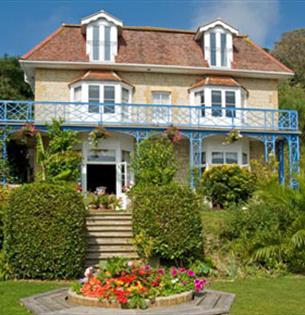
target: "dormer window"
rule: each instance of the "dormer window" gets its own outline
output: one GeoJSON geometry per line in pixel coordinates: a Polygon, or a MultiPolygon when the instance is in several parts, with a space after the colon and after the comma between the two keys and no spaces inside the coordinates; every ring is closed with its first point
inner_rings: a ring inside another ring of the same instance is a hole
{"type": "Polygon", "coordinates": [[[104,11],[101,11],[97,13],[85,18],[81,21],[83,33],[85,33],[86,37],[86,51],[89,56],[90,61],[99,62],[114,62],[117,54],[118,48],[118,38],[122,25],[123,27],[123,22],[114,17],[104,11]]]}
{"type": "Polygon", "coordinates": [[[227,24],[220,20],[217,20],[209,24],[201,27],[200,26],[195,36],[195,40],[202,40],[205,59],[206,59],[211,67],[226,68],[230,68],[233,60],[233,36],[238,34],[238,31],[227,24]]]}

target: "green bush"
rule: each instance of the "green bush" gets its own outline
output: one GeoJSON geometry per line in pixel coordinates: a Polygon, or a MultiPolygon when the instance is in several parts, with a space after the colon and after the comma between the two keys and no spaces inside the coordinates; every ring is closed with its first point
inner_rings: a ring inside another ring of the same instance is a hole
{"type": "Polygon", "coordinates": [[[76,181],[79,179],[80,174],[80,170],[81,156],[78,152],[72,151],[63,152],[52,154],[46,161],[46,170],[47,178],[57,180],[76,181]]]}
{"type": "Polygon", "coordinates": [[[270,270],[288,270],[292,272],[305,273],[305,179],[304,175],[299,178],[299,190],[293,190],[288,187],[282,186],[276,181],[270,182],[261,190],[256,193],[256,195],[243,210],[236,210],[223,235],[227,239],[231,241],[232,248],[244,263],[256,264],[270,270]]]}
{"type": "Polygon", "coordinates": [[[236,165],[225,165],[221,166],[216,166],[204,172],[201,186],[199,189],[208,200],[212,202],[213,206],[220,206],[221,208],[242,202],[246,202],[255,190],[256,188],[256,179],[255,175],[251,173],[248,169],[240,167],[236,165]]]}
{"type": "Polygon", "coordinates": [[[134,172],[136,181],[138,185],[144,184],[165,185],[171,182],[177,170],[174,149],[174,144],[167,137],[163,136],[158,136],[156,135],[142,141],[138,144],[137,149],[134,156],[133,156],[131,165],[134,172]]]}
{"type": "Polygon", "coordinates": [[[16,278],[51,279],[69,279],[77,277],[83,272],[85,255],[85,218],[86,212],[81,195],[75,191],[65,183],[56,183],[38,182],[31,184],[27,184],[13,190],[10,194],[8,202],[8,206],[4,214],[4,251],[5,259],[11,271],[11,276],[16,278]]]}
{"type": "Polygon", "coordinates": [[[1,185],[0,188],[0,251],[2,250],[3,244],[3,217],[5,208],[7,204],[8,195],[9,193],[9,189],[6,187],[1,185]]]}
{"type": "MultiPolygon", "coordinates": [[[[133,209],[133,228],[135,237],[145,238],[149,240],[148,242],[143,242],[144,245],[148,243],[152,248],[151,252],[153,256],[158,256],[162,259],[167,260],[172,260],[184,262],[193,258],[201,257],[203,253],[203,247],[202,226],[200,214],[200,202],[195,194],[188,187],[179,185],[174,183],[162,186],[147,185],[145,186],[135,187],[131,193],[133,209]]],[[[145,256],[149,251],[138,245],[140,255],[145,256]]]]}

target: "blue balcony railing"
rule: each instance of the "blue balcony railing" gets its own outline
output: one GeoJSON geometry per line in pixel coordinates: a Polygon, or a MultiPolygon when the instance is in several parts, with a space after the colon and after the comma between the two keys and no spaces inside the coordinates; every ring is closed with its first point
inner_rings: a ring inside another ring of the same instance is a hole
{"type": "Polygon", "coordinates": [[[253,108],[211,107],[207,107],[184,105],[164,105],[142,104],[114,104],[63,102],[5,101],[0,101],[0,123],[11,124],[22,124],[27,122],[31,122],[37,124],[44,124],[49,122],[53,119],[62,119],[66,125],[85,126],[93,126],[99,124],[110,126],[151,127],[162,127],[173,125],[183,128],[224,128],[228,129],[235,128],[249,130],[270,130],[293,131],[298,130],[298,115],[297,111],[291,110],[278,110],[253,108]]]}

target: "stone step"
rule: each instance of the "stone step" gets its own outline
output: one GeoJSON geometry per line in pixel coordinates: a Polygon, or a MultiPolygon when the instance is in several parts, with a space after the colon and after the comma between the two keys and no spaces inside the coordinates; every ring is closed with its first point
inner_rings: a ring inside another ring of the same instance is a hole
{"type": "Polygon", "coordinates": [[[87,238],[87,246],[96,245],[127,245],[127,244],[131,245],[133,244],[133,240],[130,236],[130,238],[119,238],[121,237],[113,238],[93,238],[89,237],[91,238],[87,238]]]}
{"type": "Polygon", "coordinates": [[[132,238],[133,236],[133,235],[132,231],[88,231],[87,234],[87,238],[132,238]]]}
{"type": "Polygon", "coordinates": [[[132,216],[125,216],[119,215],[121,216],[91,216],[87,217],[87,222],[103,221],[126,221],[124,220],[130,221],[132,220],[132,216]]]}
{"type": "Polygon", "coordinates": [[[130,226],[132,225],[131,221],[127,220],[121,221],[111,221],[103,220],[99,220],[97,221],[87,221],[86,224],[88,226],[130,226]]]}
{"type": "Polygon", "coordinates": [[[87,251],[87,253],[104,253],[115,252],[119,253],[124,252],[136,252],[136,247],[132,245],[126,244],[121,245],[121,244],[119,245],[92,245],[88,246],[87,251]]]}
{"type": "Polygon", "coordinates": [[[105,212],[93,211],[89,211],[89,214],[88,212],[87,217],[104,217],[111,216],[118,217],[122,216],[127,217],[132,217],[132,213],[131,212],[117,211],[109,211],[105,212]]]}
{"type": "Polygon", "coordinates": [[[112,257],[121,257],[133,259],[136,259],[138,256],[136,252],[108,252],[106,253],[88,253],[86,256],[86,261],[96,261],[98,264],[98,261],[103,260],[105,260],[112,257]]]}
{"type": "Polygon", "coordinates": [[[94,232],[92,231],[98,232],[111,231],[115,232],[120,233],[121,230],[123,232],[128,231],[132,231],[132,226],[87,226],[87,231],[90,232],[94,232]]]}

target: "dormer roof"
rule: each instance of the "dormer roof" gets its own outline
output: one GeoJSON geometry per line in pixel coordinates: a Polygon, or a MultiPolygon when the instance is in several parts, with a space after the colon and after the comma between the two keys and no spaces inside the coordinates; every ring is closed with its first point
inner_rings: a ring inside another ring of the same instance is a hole
{"type": "Polygon", "coordinates": [[[107,12],[103,10],[101,10],[99,11],[81,19],[81,26],[83,26],[96,21],[100,19],[104,19],[114,24],[119,27],[121,27],[123,26],[123,22],[121,20],[107,12]]]}
{"type": "Polygon", "coordinates": [[[221,18],[216,18],[218,19],[214,20],[213,21],[198,27],[197,31],[195,35],[195,40],[199,40],[204,32],[205,32],[218,26],[219,26],[228,31],[232,34],[235,35],[239,35],[239,30],[230,25],[222,20],[221,18]]]}

